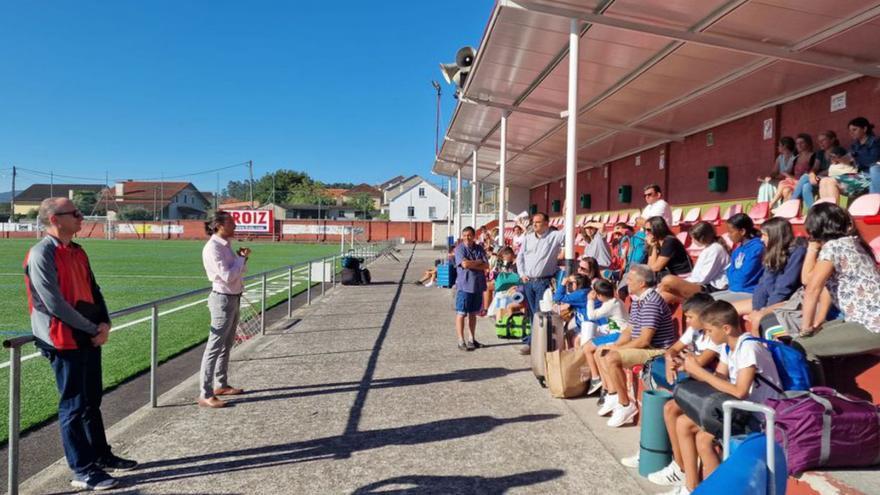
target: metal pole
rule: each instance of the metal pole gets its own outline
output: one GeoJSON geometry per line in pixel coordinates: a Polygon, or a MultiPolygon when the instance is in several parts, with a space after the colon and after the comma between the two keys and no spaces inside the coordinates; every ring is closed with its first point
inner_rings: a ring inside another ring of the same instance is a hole
{"type": "Polygon", "coordinates": [[[157,379],[158,357],[158,323],[159,321],[158,306],[154,304],[151,308],[151,323],[150,346],[150,404],[152,408],[157,408],[157,379]]]}
{"type": "Polygon", "coordinates": [[[577,128],[578,80],[578,56],[580,38],[577,19],[570,19],[569,48],[568,106],[567,125],[566,169],[565,222],[565,256],[568,273],[574,273],[575,254],[574,237],[575,207],[575,199],[577,183],[577,128]]]}
{"type": "Polygon", "coordinates": [[[292,298],[293,276],[293,267],[289,265],[288,270],[288,306],[287,317],[291,319],[292,313],[292,298]]]}
{"type": "Polygon", "coordinates": [[[18,495],[19,439],[20,417],[20,360],[21,354],[20,347],[12,347],[10,350],[9,373],[9,422],[8,455],[8,493],[11,495],[18,495]]]}
{"type": "Polygon", "coordinates": [[[331,288],[335,287],[336,279],[336,256],[333,256],[331,260],[331,288]]]}
{"type": "Polygon", "coordinates": [[[249,192],[250,208],[254,210],[254,189],[253,166],[253,161],[249,159],[248,163],[249,171],[249,192]]]}
{"type": "Polygon", "coordinates": [[[12,181],[11,185],[10,206],[10,215],[7,223],[13,223],[15,220],[15,207],[16,185],[16,180],[17,170],[14,165],[12,168],[12,181]]]}
{"type": "Polygon", "coordinates": [[[307,305],[311,305],[311,298],[312,276],[312,271],[313,263],[308,261],[307,270],[307,305]]]}
{"type": "Polygon", "coordinates": [[[261,275],[261,303],[260,326],[261,334],[265,336],[265,321],[266,307],[267,285],[267,276],[265,272],[261,275]]]}
{"type": "Polygon", "coordinates": [[[477,172],[478,154],[477,149],[474,149],[472,157],[471,201],[472,202],[471,225],[472,228],[477,229],[478,192],[477,172]]]}
{"type": "Polygon", "coordinates": [[[457,183],[455,207],[456,221],[454,234],[452,234],[457,236],[463,227],[462,224],[462,176],[461,167],[459,167],[457,171],[456,181],[457,183]]]}
{"type": "Polygon", "coordinates": [[[321,265],[322,274],[321,275],[321,293],[322,299],[325,294],[326,274],[326,258],[322,258],[321,265]]]}
{"type": "MultiPolygon", "coordinates": [[[[506,222],[506,198],[505,194],[506,186],[506,169],[507,147],[507,120],[510,113],[505,111],[501,116],[500,139],[500,153],[499,157],[500,163],[500,168],[498,192],[498,216],[499,214],[498,224],[499,236],[502,240],[501,244],[503,245],[505,222],[506,222]]],[[[492,242],[498,242],[494,238],[492,242]]]]}
{"type": "Polygon", "coordinates": [[[452,186],[452,179],[450,175],[447,181],[448,206],[447,217],[447,238],[452,235],[452,226],[451,226],[453,211],[452,186]]]}

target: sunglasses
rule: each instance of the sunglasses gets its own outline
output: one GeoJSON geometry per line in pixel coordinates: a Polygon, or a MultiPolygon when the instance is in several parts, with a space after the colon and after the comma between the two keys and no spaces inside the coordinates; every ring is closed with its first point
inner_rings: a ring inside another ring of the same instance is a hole
{"type": "Polygon", "coordinates": [[[74,217],[75,218],[83,218],[83,213],[79,210],[77,209],[65,212],[57,212],[53,215],[58,216],[63,216],[70,215],[74,217]]]}

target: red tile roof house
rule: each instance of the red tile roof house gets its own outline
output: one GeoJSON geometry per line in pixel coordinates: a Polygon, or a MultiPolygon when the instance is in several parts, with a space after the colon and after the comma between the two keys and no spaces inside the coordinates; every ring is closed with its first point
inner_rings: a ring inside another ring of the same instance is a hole
{"type": "Polygon", "coordinates": [[[154,213],[157,219],[173,220],[194,219],[206,219],[207,210],[213,205],[195,187],[191,182],[156,182],[126,181],[115,184],[113,197],[108,198],[108,211],[115,211],[130,208],[141,208],[154,213]]]}

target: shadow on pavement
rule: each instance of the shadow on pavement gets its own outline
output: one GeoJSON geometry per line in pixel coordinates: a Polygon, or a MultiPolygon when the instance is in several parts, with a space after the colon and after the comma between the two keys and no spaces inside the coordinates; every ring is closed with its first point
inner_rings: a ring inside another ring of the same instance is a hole
{"type": "Polygon", "coordinates": [[[506,493],[510,488],[540,484],[561,477],[566,472],[558,469],[546,469],[493,478],[480,476],[435,476],[413,475],[391,478],[366,485],[354,491],[352,495],[388,494],[393,495],[445,495],[451,493],[478,493],[482,495],[501,495],[506,493]]]}
{"type": "Polygon", "coordinates": [[[402,446],[454,440],[486,433],[500,426],[514,423],[542,421],[553,419],[559,416],[555,414],[537,414],[506,418],[497,418],[489,416],[475,416],[435,421],[421,424],[351,433],[300,442],[296,442],[197,455],[144,463],[138,468],[138,472],[120,478],[126,485],[168,481],[221,473],[228,474],[233,472],[320,460],[334,460],[347,459],[354,453],[395,445],[402,446]]]}

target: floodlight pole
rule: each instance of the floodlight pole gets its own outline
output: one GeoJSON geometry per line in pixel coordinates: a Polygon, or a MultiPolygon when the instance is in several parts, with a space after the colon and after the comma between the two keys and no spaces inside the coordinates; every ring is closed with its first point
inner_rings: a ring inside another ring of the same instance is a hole
{"type": "Polygon", "coordinates": [[[249,159],[248,163],[249,171],[249,192],[250,208],[254,210],[254,189],[253,166],[253,161],[249,159]]]}
{"type": "Polygon", "coordinates": [[[575,199],[577,183],[577,132],[578,76],[579,44],[580,36],[577,19],[570,19],[569,44],[568,105],[567,126],[566,167],[566,195],[564,216],[565,222],[565,256],[567,272],[574,273],[575,269],[574,231],[575,213],[575,199]]]}
{"type": "Polygon", "coordinates": [[[472,206],[472,218],[471,227],[477,230],[477,215],[478,193],[479,184],[477,180],[478,151],[475,147],[472,157],[472,175],[471,184],[472,192],[471,190],[472,206]]]}

